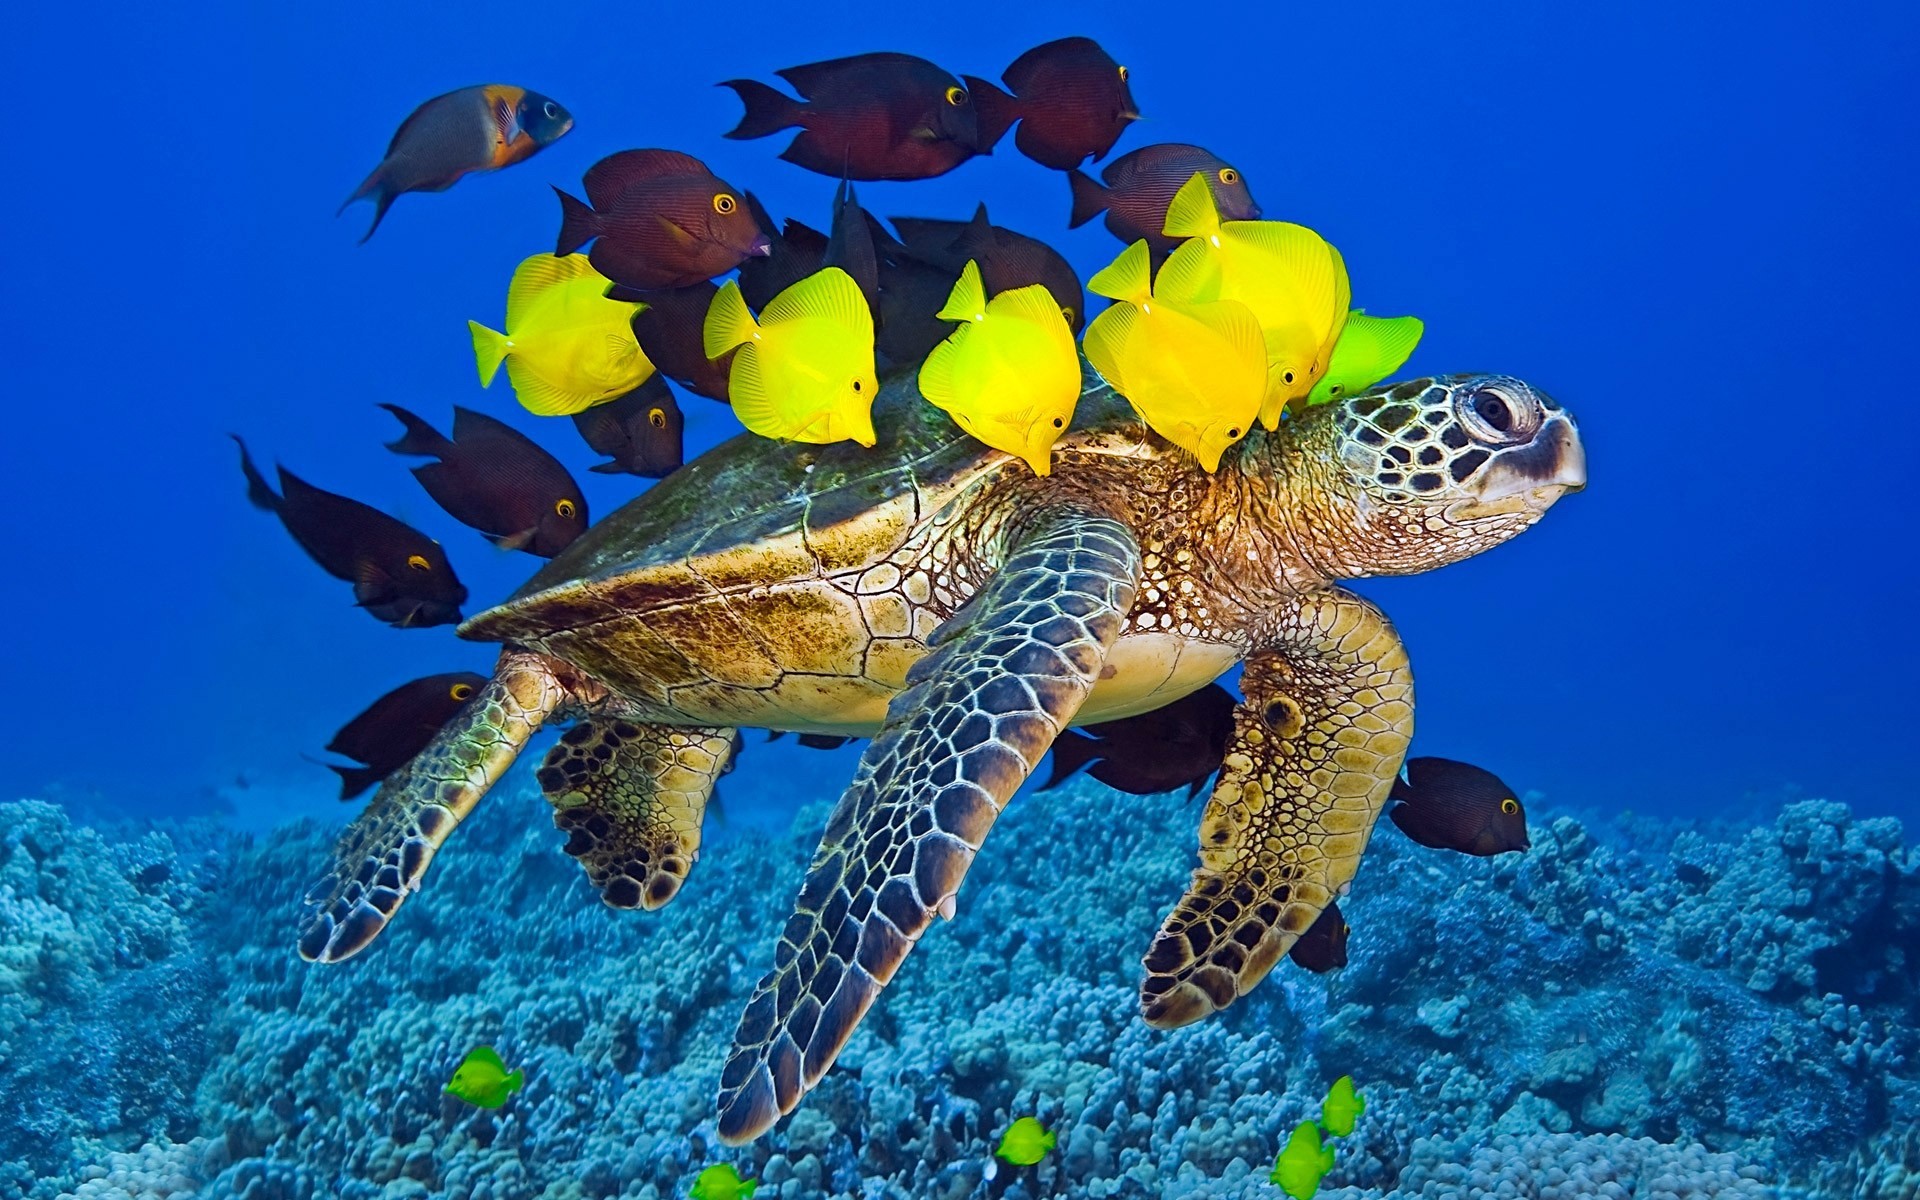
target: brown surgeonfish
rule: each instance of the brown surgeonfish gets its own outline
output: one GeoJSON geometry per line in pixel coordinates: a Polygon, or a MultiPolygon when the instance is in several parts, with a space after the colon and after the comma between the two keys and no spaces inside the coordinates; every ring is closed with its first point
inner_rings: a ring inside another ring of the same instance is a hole
{"type": "Polygon", "coordinates": [[[742,193],[718,178],[698,159],[672,150],[644,149],[619,152],[597,162],[584,176],[585,203],[556,187],[562,208],[562,225],[555,252],[562,257],[592,242],[588,256],[593,268],[619,286],[645,290],[680,288],[703,282],[734,269],[749,257],[766,254],[769,244],[747,207],[742,193]]]}
{"type": "Polygon", "coordinates": [[[356,604],[381,621],[400,628],[424,627],[459,622],[468,591],[458,580],[439,543],[418,530],[361,502],[316,488],[281,467],[278,472],[282,492],[276,494],[256,468],[243,441],[236,435],[251,503],[275,514],[302,548],[333,577],[352,583],[356,604]]]}
{"type": "Polygon", "coordinates": [[[883,51],[789,68],[776,73],[804,98],[798,101],[763,83],[746,79],[728,80],[719,86],[733,88],[746,108],[740,124],[725,136],[738,141],[763,137],[797,126],[803,130],[779,157],[799,166],[835,178],[858,180],[918,180],[942,175],[992,145],[981,141],[972,99],[957,78],[926,59],[883,51]]]}
{"type": "Polygon", "coordinates": [[[382,161],[341,206],[340,213],[357,200],[372,199],[376,206],[375,218],[361,242],[371,237],[397,196],[406,192],[444,192],[467,174],[493,170],[523,161],[571,130],[574,120],[567,110],[546,96],[510,85],[489,84],[465,88],[431,99],[416,109],[398,129],[382,161]]]}
{"type": "Polygon", "coordinates": [[[397,454],[438,457],[440,461],[415,467],[412,473],[438,505],[460,522],[480,531],[502,548],[524,550],[539,557],[553,558],[585,530],[589,522],[585,501],[578,486],[566,469],[534,441],[497,419],[457,405],[451,441],[422,419],[397,405],[380,404],[405,425],[406,435],[386,446],[397,454]]]}
{"type": "Polygon", "coordinates": [[[908,252],[958,275],[969,259],[977,263],[986,293],[990,296],[1038,283],[1046,286],[1076,334],[1084,324],[1085,306],[1081,281],[1065,257],[1041,241],[991,223],[983,202],[970,222],[894,217],[892,223],[908,252]]]}
{"type": "Polygon", "coordinates": [[[1433,757],[1410,758],[1390,791],[1389,817],[1411,839],[1424,846],[1483,857],[1530,849],[1525,810],[1513,790],[1492,773],[1471,764],[1433,757]]]}
{"type": "Polygon", "coordinates": [[[487,677],[473,672],[452,672],[415,679],[381,696],[335,734],[325,749],[364,765],[352,766],[325,764],[342,778],[341,802],[351,800],[387,777],[418,754],[447,722],[464,709],[478,690],[487,683],[487,677]]]}
{"type": "Polygon", "coordinates": [[[630,319],[636,340],[656,371],[691,393],[723,403],[730,403],[729,382],[732,350],[711,361],[704,355],[703,322],[719,288],[712,281],[704,281],[683,288],[647,291],[613,286],[607,293],[610,299],[642,302],[645,306],[630,319]]]}
{"type": "Polygon", "coordinates": [[[1289,958],[1297,965],[1316,974],[1346,966],[1348,961],[1347,947],[1350,930],[1336,902],[1330,902],[1313,924],[1295,942],[1289,950],[1289,958]]]}
{"type": "Polygon", "coordinates": [[[1076,229],[1104,211],[1106,228],[1127,245],[1144,238],[1155,252],[1169,251],[1179,241],[1164,234],[1167,211],[1176,192],[1196,173],[1206,176],[1222,221],[1258,220],[1261,212],[1239,170],[1200,146],[1174,143],[1161,143],[1138,149],[1111,162],[1102,173],[1105,187],[1076,169],[1068,174],[1073,199],[1068,227],[1076,229]]]}
{"type": "Polygon", "coordinates": [[[1020,122],[1015,143],[1020,151],[1040,164],[1063,171],[1075,168],[1088,158],[1098,161],[1111,149],[1129,123],[1140,117],[1130,90],[1128,70],[1089,37],[1069,37],[1046,43],[1022,54],[1001,76],[1011,94],[982,79],[962,76],[975,102],[982,144],[992,146],[1016,120],[1020,122]]]}
{"type": "Polygon", "coordinates": [[[1233,727],[1234,696],[1217,682],[1151,712],[1063,731],[1052,747],[1053,767],[1041,791],[1057,786],[1081,768],[1108,787],[1138,795],[1151,795],[1186,787],[1189,796],[1195,795],[1222,763],[1233,727]]]}
{"type": "MultiPolygon", "coordinates": [[[[877,320],[880,266],[872,225],[849,183],[843,180],[837,192],[830,234],[824,234],[801,222],[789,218],[774,239],[769,256],[743,264],[738,277],[742,298],[756,311],[766,308],[780,292],[825,267],[838,267],[848,274],[860,288],[877,320]]],[[[774,222],[751,193],[747,199],[763,229],[770,231],[774,222]]]]}
{"type": "Polygon", "coordinates": [[[612,460],[588,468],[597,474],[625,473],[648,478],[664,478],[684,462],[684,418],[671,391],[659,374],[655,374],[637,389],[610,402],[597,405],[573,415],[572,420],[589,447],[612,460]]]}

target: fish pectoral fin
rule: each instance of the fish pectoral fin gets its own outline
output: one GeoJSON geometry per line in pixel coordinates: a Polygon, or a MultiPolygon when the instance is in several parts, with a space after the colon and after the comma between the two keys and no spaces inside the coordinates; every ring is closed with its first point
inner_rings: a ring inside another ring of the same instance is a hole
{"type": "Polygon", "coordinates": [[[523,550],[533,542],[539,532],[536,526],[508,535],[493,539],[497,548],[503,551],[514,551],[523,550]]]}
{"type": "Polygon", "coordinates": [[[676,247],[684,250],[696,244],[697,238],[687,229],[663,215],[656,214],[655,219],[668,238],[676,247]]]}

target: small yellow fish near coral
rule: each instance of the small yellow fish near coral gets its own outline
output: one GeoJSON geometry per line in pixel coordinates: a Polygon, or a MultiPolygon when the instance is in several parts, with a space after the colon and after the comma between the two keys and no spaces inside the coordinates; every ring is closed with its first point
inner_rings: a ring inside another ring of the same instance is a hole
{"type": "MultiPolygon", "coordinates": [[[[1153,290],[1149,249],[1145,240],[1135,242],[1088,283],[1090,291],[1121,301],[1100,314],[1086,329],[1083,342],[1088,359],[1158,434],[1194,454],[1207,472],[1215,471],[1226,448],[1247,435],[1259,414],[1266,389],[1267,372],[1264,343],[1258,321],[1247,306],[1236,301],[1170,303],[1153,290]]],[[[1217,266],[1211,259],[1189,257],[1182,270],[1199,278],[1179,280],[1190,291],[1204,291],[1217,266]]],[[[1171,259],[1161,272],[1162,289],[1167,283],[1171,259]]]]}
{"type": "Polygon", "coordinates": [[[1275,429],[1288,403],[1305,400],[1315,382],[1324,375],[1349,313],[1350,287],[1344,262],[1337,250],[1306,226],[1276,221],[1222,221],[1205,177],[1197,174],[1181,187],[1170,205],[1164,229],[1167,236],[1186,238],[1161,269],[1164,282],[1156,291],[1162,298],[1177,301],[1238,300],[1253,310],[1263,332],[1268,364],[1268,389],[1258,418],[1267,429],[1275,429]],[[1213,259],[1219,266],[1218,274],[1191,270],[1195,258],[1213,259]]]}
{"type": "Polygon", "coordinates": [[[1279,1154],[1268,1178],[1294,1200],[1307,1200],[1316,1195],[1322,1179],[1334,1164],[1334,1151],[1329,1147],[1323,1146],[1318,1126],[1312,1121],[1303,1121],[1295,1128],[1284,1149],[1279,1154]]]}
{"type": "Polygon", "coordinates": [[[1017,288],[987,298],[978,264],[969,259],[938,318],[964,324],[931,351],[918,375],[920,393],[979,441],[1025,460],[1039,476],[1049,475],[1053,443],[1069,426],[1079,395],[1082,377],[1072,329],[1054,297],[1043,283],[1017,288]]]}
{"type": "Polygon", "coordinates": [[[1366,1106],[1364,1097],[1358,1093],[1350,1075],[1344,1075],[1335,1081],[1322,1105],[1320,1124],[1330,1135],[1342,1137],[1352,1134],[1357,1118],[1365,1112],[1366,1106]]]}
{"type": "Polygon", "coordinates": [[[504,1105],[509,1096],[521,1089],[524,1079],[523,1072],[517,1069],[509,1073],[502,1059],[492,1047],[482,1045],[470,1051],[456,1069],[445,1091],[467,1102],[483,1108],[497,1109],[504,1105]]]}
{"type": "Polygon", "coordinates": [[[586,255],[537,254],[524,260],[514,272],[507,296],[505,334],[471,320],[469,324],[482,386],[490,386],[504,360],[516,397],[527,410],[542,416],[570,415],[633,391],[654,373],[654,366],[640,349],[631,328],[631,318],[646,305],[606,299],[609,281],[592,268],[586,255]]]}
{"type": "Polygon", "coordinates": [[[718,1164],[704,1169],[696,1179],[690,1192],[691,1200],[746,1200],[753,1196],[759,1184],[757,1180],[742,1179],[732,1164],[718,1164]]]}
{"type": "Polygon", "coordinates": [[[995,1152],[997,1156],[1016,1166],[1030,1166],[1036,1164],[1055,1147],[1056,1134],[1048,1130],[1035,1118],[1029,1116],[1016,1119],[1004,1134],[995,1152]]]}
{"type": "Polygon", "coordinates": [[[1373,317],[1356,308],[1350,312],[1324,375],[1314,384],[1305,401],[1306,406],[1332,402],[1364,391],[1396,371],[1410,356],[1423,335],[1424,326],[1419,317],[1373,317]]]}
{"type": "Polygon", "coordinates": [[[824,444],[850,439],[869,447],[876,442],[870,410],[878,390],[874,356],[874,329],[871,311],[859,285],[839,267],[827,267],[792,284],[769,301],[756,322],[734,281],[729,280],[714,297],[703,325],[703,348],[710,360],[738,347],[730,368],[729,393],[735,414],[750,431],[769,438],[824,444]]]}

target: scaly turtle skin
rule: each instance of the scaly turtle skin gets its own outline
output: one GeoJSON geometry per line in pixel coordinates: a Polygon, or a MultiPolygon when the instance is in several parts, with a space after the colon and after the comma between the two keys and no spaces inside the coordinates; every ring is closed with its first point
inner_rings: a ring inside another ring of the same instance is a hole
{"type": "Polygon", "coordinates": [[[697,857],[703,808],[743,726],[873,737],[825,832],[766,975],[748,1002],[720,1083],[718,1134],[732,1144],[758,1137],[815,1085],[936,913],[951,918],[962,878],[998,814],[1064,727],[1150,711],[1245,663],[1230,749],[1199,826],[1199,868],[1144,956],[1143,1016],[1160,1028],[1193,1023],[1249,991],[1352,878],[1412,734],[1412,682],[1405,651],[1386,618],[1338,581],[1435,569],[1519,534],[1586,476],[1574,421],[1549,397],[1507,376],[1459,376],[1399,383],[1249,434],[1212,475],[1150,432],[1091,375],[1076,428],[1058,444],[1051,477],[971,440],[897,378],[876,406],[877,447],[784,445],[745,435],[706,454],[593,528],[503,605],[472,619],[461,633],[507,644],[491,683],[414,761],[391,777],[346,834],[299,942],[304,958],[339,962],[369,945],[420,880],[438,847],[547,719],[577,719],[538,774],[561,827],[609,905],[654,908],[673,898],[697,857]]]}

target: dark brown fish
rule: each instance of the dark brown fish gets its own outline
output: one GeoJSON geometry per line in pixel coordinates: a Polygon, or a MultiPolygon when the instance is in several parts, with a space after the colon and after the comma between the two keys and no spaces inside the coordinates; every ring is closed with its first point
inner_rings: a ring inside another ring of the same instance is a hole
{"type": "Polygon", "coordinates": [[[1129,124],[1140,116],[1129,87],[1128,72],[1091,38],[1071,37],[1046,43],[1022,54],[1001,76],[1011,95],[986,81],[969,76],[963,78],[975,101],[982,144],[993,145],[1016,120],[1020,122],[1015,144],[1021,152],[1040,164],[1060,170],[1076,169],[1087,157],[1099,161],[1112,147],[1129,124]]]}
{"type": "MultiPolygon", "coordinates": [[[[831,750],[840,748],[855,740],[849,736],[819,734],[814,733],[800,733],[795,735],[797,743],[804,747],[820,750],[831,750]]],[[[773,741],[786,736],[786,731],[769,731],[767,741],[773,741]]]]}
{"type": "Polygon", "coordinates": [[[641,302],[647,306],[635,313],[631,323],[638,344],[659,373],[691,393],[724,403],[730,403],[729,380],[733,350],[712,361],[705,356],[702,330],[705,316],[719,288],[709,280],[683,288],[649,291],[613,286],[607,293],[610,299],[641,302]]]}
{"type": "Polygon", "coordinates": [[[894,217],[892,223],[909,252],[958,275],[969,259],[977,263],[988,296],[1037,283],[1046,285],[1077,334],[1083,323],[1085,307],[1081,281],[1067,260],[1044,242],[991,224],[983,202],[970,222],[894,217]]]}
{"type": "Polygon", "coordinates": [[[1239,171],[1200,146],[1164,142],[1136,150],[1113,161],[1103,172],[1104,187],[1076,169],[1068,174],[1073,199],[1068,227],[1077,228],[1105,210],[1107,228],[1125,243],[1146,239],[1151,250],[1166,251],[1178,243],[1163,233],[1167,211],[1177,190],[1197,172],[1207,176],[1223,221],[1259,219],[1261,211],[1239,171]]]}
{"type": "Polygon", "coordinates": [[[1336,902],[1330,902],[1313,925],[1298,938],[1289,951],[1289,957],[1298,966],[1316,973],[1322,973],[1347,965],[1348,959],[1347,949],[1350,927],[1345,921],[1336,902]]]}
{"type": "Polygon", "coordinates": [[[340,214],[355,201],[371,198],[377,206],[373,223],[360,242],[369,240],[400,193],[445,191],[468,173],[488,171],[523,161],[573,128],[573,118],[562,106],[540,94],[510,85],[482,85],[460,89],[428,101],[415,110],[396,132],[381,163],[340,207],[340,214]]]}
{"type": "Polygon", "coordinates": [[[738,283],[742,297],[755,312],[763,310],[780,292],[821,269],[829,241],[829,236],[791,218],[782,227],[777,225],[756,196],[748,192],[747,203],[757,222],[770,241],[769,254],[743,262],[739,270],[738,283]]]}
{"type": "Polygon", "coordinates": [[[453,672],[418,678],[385,694],[340,729],[326,746],[327,751],[358,761],[363,766],[326,765],[341,777],[340,801],[348,801],[380,782],[419,753],[443,726],[466,706],[488,677],[472,672],[453,672]]]}
{"type": "Polygon", "coordinates": [[[1395,824],[1414,841],[1429,848],[1448,849],[1480,857],[1530,849],[1525,810],[1512,789],[1490,772],[1469,764],[1441,758],[1426,757],[1407,760],[1402,778],[1397,778],[1391,788],[1388,814],[1395,824]]]}
{"type": "Polygon", "coordinates": [[[612,460],[592,466],[591,471],[604,474],[625,473],[654,479],[663,478],[684,463],[684,419],[671,390],[658,372],[638,388],[610,402],[589,408],[571,417],[578,431],[592,449],[612,460]]]}
{"type": "Polygon", "coordinates": [[[798,101],[760,82],[742,79],[721,83],[737,92],[746,109],[740,124],[725,136],[739,140],[764,137],[797,125],[803,130],[779,157],[832,178],[859,180],[916,180],[942,175],[978,153],[990,151],[992,143],[982,143],[971,98],[957,78],[925,59],[899,53],[873,53],[794,67],[776,72],[804,98],[798,101]]]}
{"type": "Polygon", "coordinates": [[[356,604],[381,621],[400,628],[422,627],[459,622],[468,591],[459,581],[439,544],[413,527],[357,501],[313,487],[282,467],[277,470],[282,491],[277,495],[256,468],[243,441],[236,435],[251,503],[278,516],[291,535],[315,561],[336,578],[352,583],[356,604]]]}
{"type": "Polygon", "coordinates": [[[961,271],[930,263],[914,254],[869,216],[868,221],[876,252],[879,281],[876,320],[876,351],[892,365],[917,365],[954,331],[951,323],[938,318],[961,271]]]}
{"type": "Polygon", "coordinates": [[[843,179],[837,191],[829,237],[822,260],[822,267],[838,267],[851,277],[867,299],[870,310],[878,315],[879,269],[879,252],[873,234],[873,224],[858,201],[851,183],[843,179]]]}
{"type": "Polygon", "coordinates": [[[594,268],[616,284],[645,291],[691,286],[728,272],[750,257],[767,253],[769,242],[757,226],[740,193],[691,156],[668,150],[629,150],[601,159],[584,175],[585,203],[556,187],[563,218],[555,255],[569,255],[592,241],[589,259],[594,268]]]}
{"type": "Polygon", "coordinates": [[[1184,787],[1192,797],[1221,765],[1233,727],[1234,697],[1217,682],[1152,712],[1064,731],[1053,745],[1053,771],[1041,790],[1053,788],[1090,763],[1088,774],[1111,788],[1139,795],[1152,795],[1184,787]]]}
{"type": "Polygon", "coordinates": [[[397,454],[439,457],[440,461],[413,468],[413,473],[435,502],[457,520],[485,534],[498,545],[547,558],[555,556],[583,532],[589,523],[586,504],[577,483],[559,462],[529,438],[495,418],[456,405],[451,441],[416,415],[394,404],[381,405],[404,424],[407,434],[386,446],[397,454]]]}

